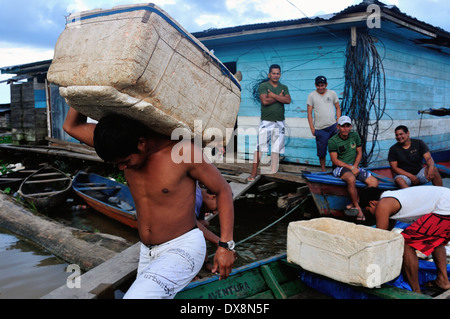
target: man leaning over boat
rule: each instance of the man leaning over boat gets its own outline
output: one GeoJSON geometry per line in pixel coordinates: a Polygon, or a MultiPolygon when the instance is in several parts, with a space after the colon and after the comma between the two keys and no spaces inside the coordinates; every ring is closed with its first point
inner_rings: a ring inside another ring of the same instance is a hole
{"type": "Polygon", "coordinates": [[[419,267],[418,258],[416,254],[417,250],[428,256],[431,254],[437,269],[437,275],[436,279],[425,284],[429,288],[437,288],[441,290],[450,290],[450,284],[447,273],[446,246],[450,239],[450,188],[429,185],[412,187],[391,191],[385,191],[381,196],[379,201],[371,201],[366,210],[376,217],[376,228],[391,230],[397,221],[411,224],[401,233],[405,240],[403,260],[403,270],[406,280],[415,292],[421,292],[418,273],[419,267]]]}

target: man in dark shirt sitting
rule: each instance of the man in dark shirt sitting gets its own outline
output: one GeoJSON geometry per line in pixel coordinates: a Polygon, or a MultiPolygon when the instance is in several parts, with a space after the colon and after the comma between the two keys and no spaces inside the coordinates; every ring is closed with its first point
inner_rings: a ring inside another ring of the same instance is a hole
{"type": "Polygon", "coordinates": [[[401,188],[406,188],[410,186],[425,184],[431,181],[434,186],[443,186],[442,179],[437,168],[435,166],[428,147],[422,140],[410,138],[410,133],[407,127],[402,124],[395,129],[395,135],[397,143],[392,146],[389,151],[388,158],[389,163],[395,175],[394,179],[396,184],[401,188]],[[425,159],[426,166],[423,166],[423,159],[425,159]]]}

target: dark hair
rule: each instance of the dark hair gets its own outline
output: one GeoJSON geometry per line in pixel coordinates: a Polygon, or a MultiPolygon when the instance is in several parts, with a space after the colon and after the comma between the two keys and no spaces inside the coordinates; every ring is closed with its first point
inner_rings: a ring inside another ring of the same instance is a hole
{"type": "Polygon", "coordinates": [[[400,130],[400,129],[404,131],[404,133],[408,133],[408,129],[405,125],[401,125],[397,127],[396,127],[395,131],[400,130]]]}
{"type": "Polygon", "coordinates": [[[277,64],[272,64],[269,68],[269,74],[272,70],[273,69],[279,69],[281,73],[281,67],[277,64]]]}
{"type": "Polygon", "coordinates": [[[101,119],[96,126],[94,133],[94,146],[97,153],[104,161],[114,161],[122,159],[134,153],[139,153],[138,146],[139,138],[149,136],[151,131],[148,127],[136,120],[117,114],[110,114],[101,119]]]}

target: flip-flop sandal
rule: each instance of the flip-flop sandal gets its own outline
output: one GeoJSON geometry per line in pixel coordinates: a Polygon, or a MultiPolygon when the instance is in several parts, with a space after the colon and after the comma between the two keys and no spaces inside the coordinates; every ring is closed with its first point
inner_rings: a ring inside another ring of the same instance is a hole
{"type": "Polygon", "coordinates": [[[250,176],[246,179],[248,183],[249,182],[255,181],[256,177],[257,176],[250,176]]]}
{"type": "Polygon", "coordinates": [[[357,216],[359,212],[360,211],[356,208],[351,208],[349,209],[345,209],[344,211],[345,215],[350,216],[357,216]]]}
{"type": "Polygon", "coordinates": [[[356,220],[359,221],[365,221],[366,219],[364,215],[362,216],[357,216],[356,220]]]}

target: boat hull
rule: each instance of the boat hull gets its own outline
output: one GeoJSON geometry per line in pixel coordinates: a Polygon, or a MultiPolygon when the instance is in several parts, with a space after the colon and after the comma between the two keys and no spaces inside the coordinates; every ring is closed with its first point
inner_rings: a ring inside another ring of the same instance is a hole
{"type": "MultiPolygon", "coordinates": [[[[303,172],[303,176],[307,180],[307,184],[309,188],[320,215],[326,216],[345,217],[345,209],[347,205],[351,203],[346,183],[339,178],[334,177],[331,172],[322,173],[324,172],[317,173],[303,172]]],[[[392,177],[392,173],[389,167],[385,167],[369,168],[373,175],[379,179],[379,186],[376,188],[368,188],[367,185],[359,181],[356,182],[356,186],[359,197],[362,202],[368,202],[368,200],[377,200],[383,191],[395,189],[398,187],[394,184],[392,177]]]]}
{"type": "Polygon", "coordinates": [[[72,180],[69,176],[55,168],[50,166],[45,166],[27,177],[20,186],[19,190],[19,194],[23,199],[32,204],[41,212],[46,212],[54,209],[65,202],[68,196],[72,186],[72,180]]]}
{"type": "Polygon", "coordinates": [[[378,288],[369,288],[345,284],[304,270],[297,265],[287,262],[286,254],[275,256],[235,269],[226,280],[219,280],[219,276],[191,282],[188,286],[176,295],[174,299],[327,299],[331,298],[362,299],[430,299],[432,297],[386,284],[378,288]]]}
{"type": "Polygon", "coordinates": [[[96,174],[88,173],[81,171],[74,177],[73,188],[76,194],[80,197],[91,207],[95,210],[129,227],[137,229],[137,216],[133,199],[127,186],[103,177],[96,174]],[[113,196],[119,204],[124,202],[132,209],[123,209],[107,200],[113,196]]]}

